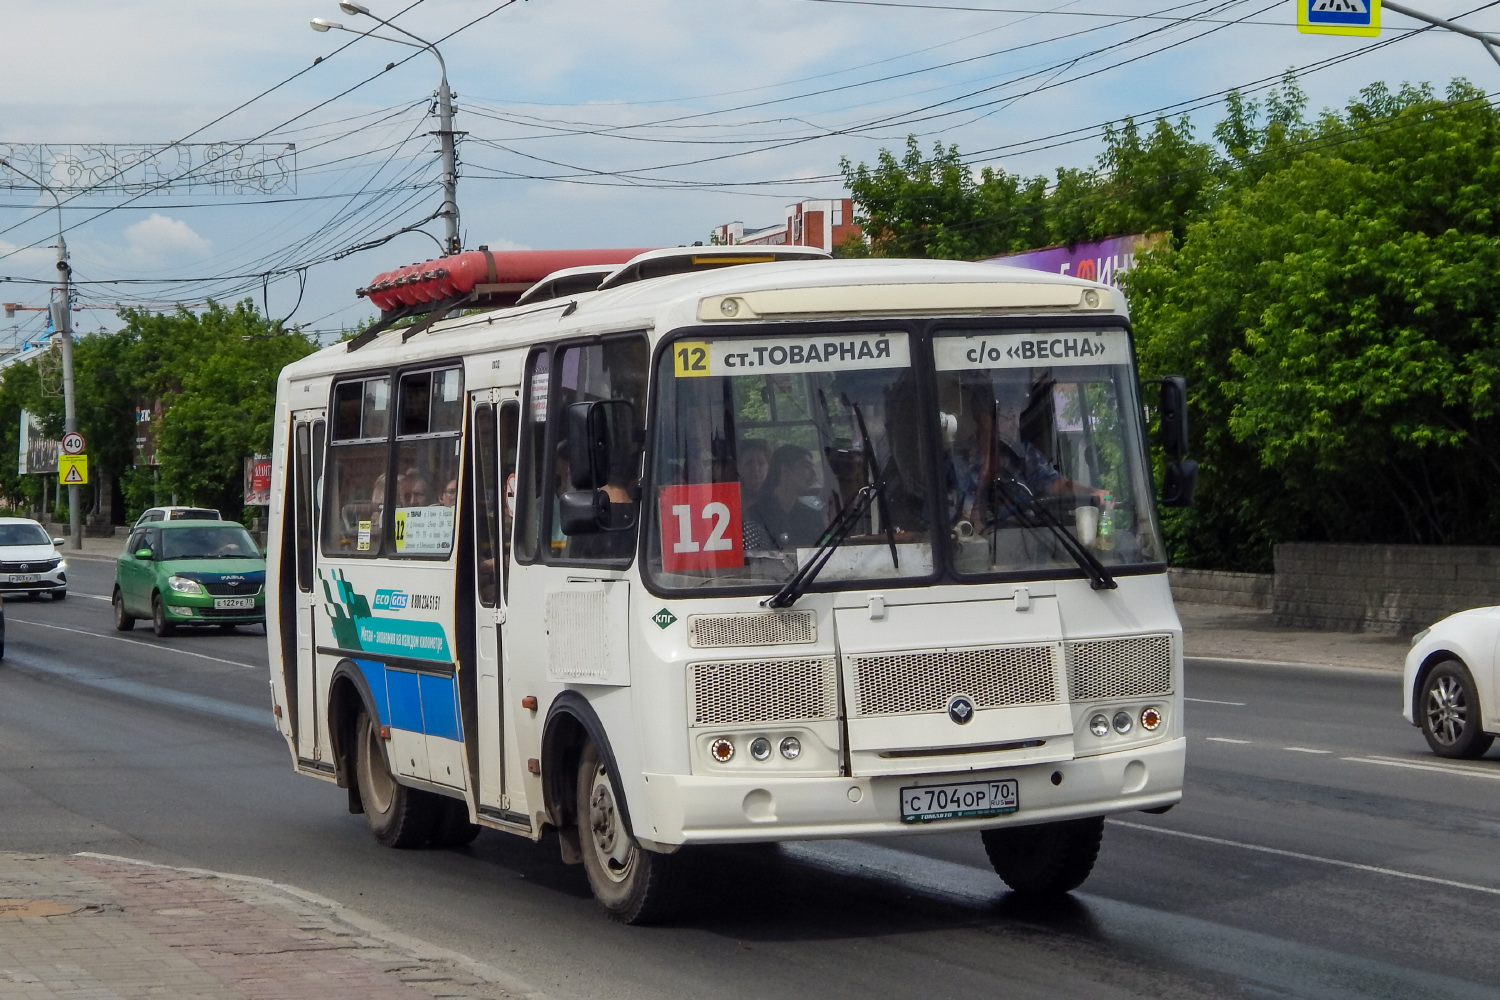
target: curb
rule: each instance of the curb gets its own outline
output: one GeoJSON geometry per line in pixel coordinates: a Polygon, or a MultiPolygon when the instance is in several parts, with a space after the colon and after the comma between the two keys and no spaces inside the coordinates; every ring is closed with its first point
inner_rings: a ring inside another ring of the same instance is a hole
{"type": "Polygon", "coordinates": [[[437,961],[453,965],[507,993],[530,1000],[550,1000],[549,996],[514,974],[457,952],[392,929],[332,899],[283,883],[260,877],[234,874],[199,868],[174,866],[119,856],[93,852],[78,852],[72,856],[175,872],[199,878],[210,878],[272,890],[326,910],[331,918],[357,929],[365,936],[379,941],[423,961],[437,961]]]}

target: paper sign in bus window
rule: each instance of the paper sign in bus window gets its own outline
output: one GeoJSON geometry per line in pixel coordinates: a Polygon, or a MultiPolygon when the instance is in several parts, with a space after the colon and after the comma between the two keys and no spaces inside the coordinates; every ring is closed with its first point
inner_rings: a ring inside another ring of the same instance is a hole
{"type": "Polygon", "coordinates": [[[727,483],[662,486],[659,495],[660,528],[664,571],[671,572],[736,567],[744,565],[740,483],[727,483]]]}

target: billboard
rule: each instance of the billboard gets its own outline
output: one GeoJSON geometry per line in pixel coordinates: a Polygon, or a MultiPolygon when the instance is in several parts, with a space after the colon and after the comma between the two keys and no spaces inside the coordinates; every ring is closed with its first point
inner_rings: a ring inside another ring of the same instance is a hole
{"type": "Polygon", "coordinates": [[[1165,233],[1118,236],[1070,246],[1057,246],[987,258],[983,262],[1068,275],[1118,287],[1118,277],[1133,268],[1136,253],[1165,241],[1165,233]]]}
{"type": "Polygon", "coordinates": [[[271,489],[271,461],[269,456],[258,455],[244,459],[244,506],[269,506],[271,489]]]}
{"type": "Polygon", "coordinates": [[[35,415],[23,409],[20,413],[18,468],[19,474],[58,474],[58,457],[61,451],[60,440],[46,437],[35,415]]]}

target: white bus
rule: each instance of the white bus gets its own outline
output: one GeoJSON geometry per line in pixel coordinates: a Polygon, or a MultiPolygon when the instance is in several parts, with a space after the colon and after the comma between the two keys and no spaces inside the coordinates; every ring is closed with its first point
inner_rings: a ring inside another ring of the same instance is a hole
{"type": "MultiPolygon", "coordinates": [[[[456,305],[485,301],[459,288],[419,322],[335,345],[286,368],[278,384],[267,608],[274,713],[298,772],[338,783],[380,842],[397,848],[468,843],[484,826],[537,840],[555,829],[565,861],[583,864],[597,899],[619,921],[651,921],[666,913],[683,846],[974,830],[1004,882],[1021,893],[1065,893],[1090,873],[1108,813],[1167,810],[1182,796],[1182,635],[1170,596],[1130,328],[1121,293],[1101,284],[988,264],[905,260],[831,260],[817,250],[716,247],[647,252],[567,295],[568,281],[542,282],[518,303],[436,320],[456,305]]],[[[1181,379],[1166,379],[1160,412],[1168,459],[1181,460],[1186,441],[1181,379]]],[[[1187,502],[1195,466],[1169,460],[1163,502],[1187,502]]],[[[395,303],[386,320],[423,307],[395,303]]]]}

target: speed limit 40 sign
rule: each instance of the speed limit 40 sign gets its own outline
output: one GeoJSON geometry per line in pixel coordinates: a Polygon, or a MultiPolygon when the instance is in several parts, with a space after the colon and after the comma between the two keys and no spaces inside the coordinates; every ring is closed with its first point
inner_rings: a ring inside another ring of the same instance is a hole
{"type": "Polygon", "coordinates": [[[64,434],[61,441],[62,453],[72,455],[82,454],[85,450],[86,446],[84,437],[78,431],[69,431],[64,434]]]}

